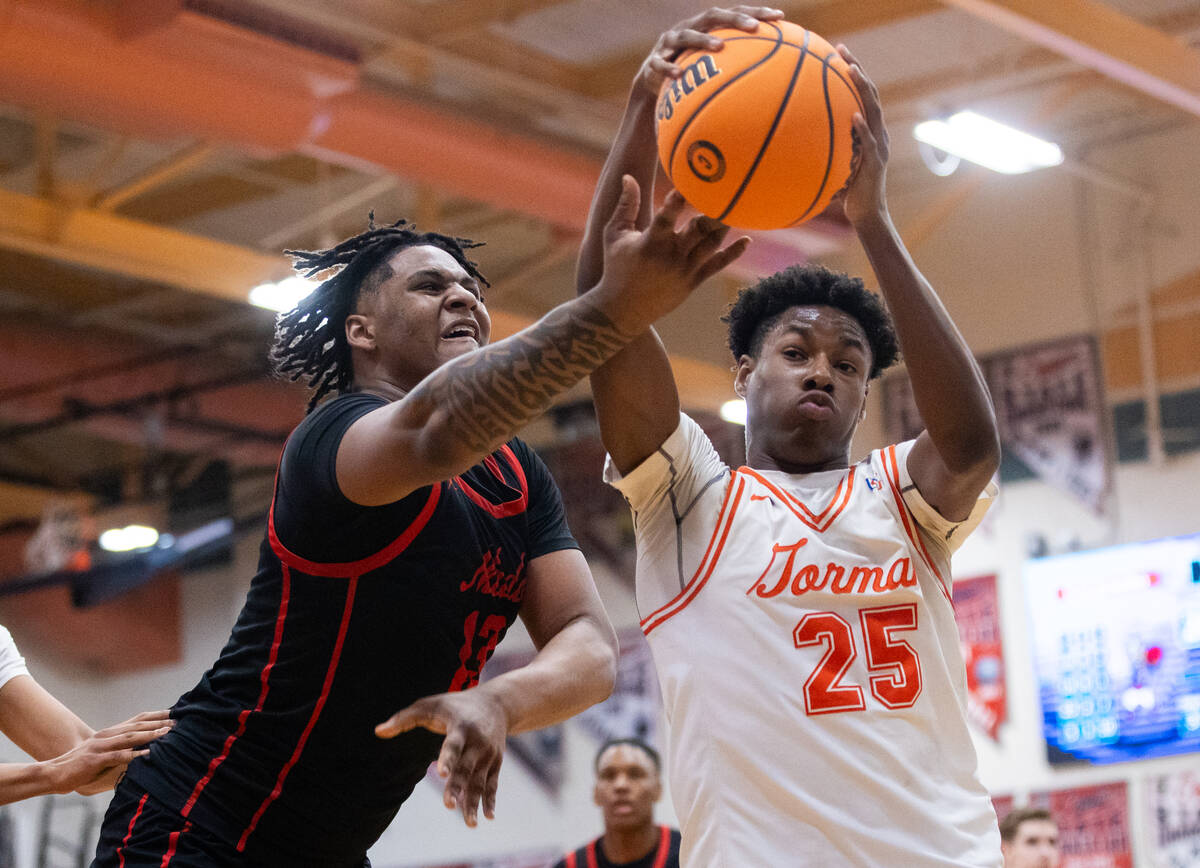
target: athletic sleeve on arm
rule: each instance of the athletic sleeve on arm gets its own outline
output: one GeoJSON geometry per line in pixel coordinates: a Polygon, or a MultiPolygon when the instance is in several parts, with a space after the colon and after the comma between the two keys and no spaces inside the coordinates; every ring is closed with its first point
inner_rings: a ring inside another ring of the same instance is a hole
{"type": "Polygon", "coordinates": [[[998,493],[998,487],[995,481],[990,481],[980,494],[970,514],[966,519],[956,522],[944,517],[926,501],[912,480],[907,467],[907,459],[916,440],[910,440],[896,445],[897,466],[902,494],[905,502],[921,527],[932,538],[945,548],[948,554],[952,554],[979,525],[998,493]]]}
{"type": "Polygon", "coordinates": [[[721,507],[732,474],[698,424],[685,414],[681,414],[679,425],[656,452],[622,478],[610,459],[606,459],[604,479],[621,492],[632,510],[637,547],[636,595],[640,615],[645,617],[679,594],[698,568],[721,507]]]}
{"type": "Polygon", "coordinates": [[[7,628],[0,626],[0,687],[17,675],[29,675],[25,660],[19,651],[10,633],[7,628]]]}
{"type": "Polygon", "coordinates": [[[528,516],[529,535],[527,555],[528,560],[559,550],[580,547],[569,529],[560,491],[549,470],[540,457],[525,442],[515,439],[510,443],[525,472],[529,491],[528,516]]]}

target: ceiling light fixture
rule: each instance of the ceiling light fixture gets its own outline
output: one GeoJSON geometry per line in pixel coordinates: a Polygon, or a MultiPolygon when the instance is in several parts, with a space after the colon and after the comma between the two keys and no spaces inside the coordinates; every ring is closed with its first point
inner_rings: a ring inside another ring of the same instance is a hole
{"type": "Polygon", "coordinates": [[[123,552],[154,547],[159,540],[159,533],[155,528],[142,525],[129,525],[122,528],[112,528],[101,533],[98,540],[100,547],[107,551],[114,552],[123,552]]]}
{"type": "Polygon", "coordinates": [[[279,312],[290,311],[320,284],[295,274],[274,283],[264,283],[253,288],[249,294],[249,300],[254,305],[279,312]]]}
{"type": "Polygon", "coordinates": [[[926,121],[916,125],[912,134],[920,142],[1001,173],[1017,174],[1062,164],[1063,152],[1057,145],[970,111],[960,111],[947,119],[926,121]]]}
{"type": "Polygon", "coordinates": [[[745,401],[741,399],[725,401],[720,408],[720,417],[726,421],[735,423],[744,426],[746,422],[747,415],[745,401]]]}

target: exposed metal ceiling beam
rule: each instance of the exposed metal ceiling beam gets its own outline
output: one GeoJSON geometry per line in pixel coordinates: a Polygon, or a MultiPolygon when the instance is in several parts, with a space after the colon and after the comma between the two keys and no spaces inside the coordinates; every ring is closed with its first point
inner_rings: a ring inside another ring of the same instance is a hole
{"type": "MultiPolygon", "coordinates": [[[[861,0],[833,0],[824,4],[796,9],[784,7],[788,14],[788,19],[826,38],[837,40],[846,34],[893,23],[937,11],[942,8],[938,0],[874,0],[866,3],[861,0]]],[[[654,34],[648,32],[646,43],[622,54],[578,70],[575,75],[575,90],[594,97],[608,97],[627,91],[635,72],[653,44],[654,34]]]]}
{"type": "Polygon", "coordinates": [[[113,211],[126,202],[152,189],[189,172],[209,159],[220,149],[209,143],[201,142],[190,146],[160,162],[139,175],[97,195],[91,204],[99,211],[113,211]]]}
{"type": "Polygon", "coordinates": [[[234,245],[89,209],[66,207],[34,197],[0,190],[0,246],[159,284],[178,287],[243,302],[252,286],[290,274],[290,267],[285,257],[268,255],[234,245]]]}
{"type": "Polygon", "coordinates": [[[1183,43],[1096,0],[942,0],[945,4],[962,10],[1054,51],[1126,85],[1195,115],[1200,115],[1200,53],[1183,43]]]}

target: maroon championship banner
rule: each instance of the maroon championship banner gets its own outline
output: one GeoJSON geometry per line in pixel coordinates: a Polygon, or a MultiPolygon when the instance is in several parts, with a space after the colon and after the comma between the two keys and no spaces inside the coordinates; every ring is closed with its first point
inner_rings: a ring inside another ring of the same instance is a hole
{"type": "Polygon", "coordinates": [[[968,694],[968,719],[991,738],[998,741],[999,727],[1006,721],[1006,683],[995,575],[955,580],[953,589],[954,611],[966,670],[968,694]]]}
{"type": "Polygon", "coordinates": [[[1058,825],[1061,853],[1060,868],[1132,868],[1133,864],[1129,830],[1127,788],[1124,782],[1036,793],[1030,796],[1030,806],[1048,809],[1058,825]]]}
{"type": "MultiPolygon", "coordinates": [[[[1105,435],[1107,421],[1098,356],[1093,338],[1080,335],[982,357],[979,362],[993,399],[1003,447],[1044,481],[1074,495],[1096,512],[1102,511],[1111,480],[1105,435]]],[[[897,442],[914,438],[923,428],[906,374],[896,374],[883,380],[885,432],[890,441],[897,442]]]]}
{"type": "Polygon", "coordinates": [[[1156,868],[1193,868],[1200,865],[1200,770],[1187,769],[1147,778],[1144,824],[1149,852],[1148,864],[1156,868]]]}

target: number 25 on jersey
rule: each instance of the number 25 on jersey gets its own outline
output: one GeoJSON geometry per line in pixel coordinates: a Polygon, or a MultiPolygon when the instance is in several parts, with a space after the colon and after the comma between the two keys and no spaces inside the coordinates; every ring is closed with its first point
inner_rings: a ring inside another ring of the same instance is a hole
{"type": "MultiPolygon", "coordinates": [[[[896,634],[917,628],[916,604],[909,604],[867,608],[858,611],[868,670],[873,674],[869,679],[869,688],[874,699],[891,709],[910,707],[920,695],[922,685],[919,659],[915,649],[896,634]]],[[[795,648],[823,645],[825,653],[803,686],[807,715],[866,710],[863,686],[842,682],[843,677],[858,654],[853,627],[840,615],[833,612],[813,612],[804,616],[793,629],[795,648]]]]}

